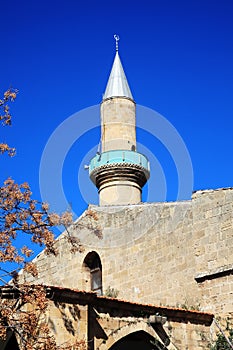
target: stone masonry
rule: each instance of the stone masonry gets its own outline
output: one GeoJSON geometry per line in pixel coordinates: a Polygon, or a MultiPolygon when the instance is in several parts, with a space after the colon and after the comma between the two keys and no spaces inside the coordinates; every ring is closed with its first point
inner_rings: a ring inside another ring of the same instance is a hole
{"type": "Polygon", "coordinates": [[[122,97],[116,98],[110,98],[102,102],[101,107],[101,133],[102,151],[104,152],[115,149],[131,150],[133,146],[136,150],[136,140],[135,117],[135,103],[131,99],[122,97]]]}
{"type": "MultiPolygon", "coordinates": [[[[83,290],[90,291],[90,278],[84,266],[84,259],[89,252],[94,251],[99,255],[102,266],[103,292],[109,287],[119,291],[118,298],[136,302],[199,310],[212,313],[224,319],[228,318],[232,319],[233,313],[232,297],[233,293],[233,256],[232,252],[233,240],[233,188],[213,190],[198,191],[193,194],[192,200],[188,201],[160,203],[142,203],[137,205],[119,206],[91,206],[76,222],[70,233],[80,239],[85,251],[81,253],[71,253],[64,233],[59,236],[57,240],[60,255],[56,258],[45,255],[43,251],[35,260],[39,269],[39,283],[83,290]],[[97,221],[87,214],[90,210],[98,215],[97,221]]],[[[32,277],[23,276],[32,282],[32,277]]]]}

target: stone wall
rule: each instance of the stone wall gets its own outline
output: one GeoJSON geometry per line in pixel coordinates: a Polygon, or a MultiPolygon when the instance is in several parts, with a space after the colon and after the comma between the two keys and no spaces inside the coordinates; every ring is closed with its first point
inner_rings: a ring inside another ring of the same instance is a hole
{"type": "Polygon", "coordinates": [[[222,189],[214,191],[200,191],[193,195],[193,209],[194,223],[193,227],[194,235],[195,273],[195,277],[198,287],[198,294],[201,306],[203,310],[220,314],[226,317],[233,314],[233,306],[232,302],[233,290],[233,278],[232,274],[233,260],[232,247],[233,249],[233,189],[222,189]]]}
{"type": "Polygon", "coordinates": [[[63,346],[67,343],[73,344],[77,339],[85,341],[87,344],[87,306],[78,305],[74,305],[66,303],[61,303],[49,301],[49,307],[47,312],[48,324],[50,325],[51,333],[55,337],[57,345],[63,346]]]}
{"type": "Polygon", "coordinates": [[[102,264],[103,290],[109,286],[119,291],[118,298],[158,305],[175,306],[211,312],[224,318],[233,316],[233,306],[232,302],[233,284],[233,188],[224,189],[195,192],[191,201],[164,203],[147,203],[138,205],[107,207],[92,206],[88,209],[96,213],[98,217],[97,222],[86,211],[77,221],[70,233],[80,238],[85,252],[72,254],[64,234],[58,238],[59,256],[55,258],[47,256],[42,252],[36,259],[39,270],[39,283],[49,284],[84,290],[90,290],[90,280],[83,266],[84,257],[91,251],[95,251],[99,254],[102,264]]]}
{"type": "MultiPolygon", "coordinates": [[[[149,335],[152,339],[150,341],[156,344],[157,340],[161,349],[163,342],[151,325],[143,318],[135,318],[131,317],[125,318],[113,317],[109,317],[109,315],[105,315],[99,319],[99,323],[107,336],[107,340],[100,339],[96,339],[96,350],[108,350],[115,344],[124,338],[128,342],[128,346],[123,347],[129,349],[144,349],[142,344],[140,348],[140,339],[136,340],[134,345],[133,340],[127,339],[128,335],[138,332],[142,338],[142,333],[149,335]]],[[[170,341],[166,348],[170,350],[184,350],[188,349],[199,350],[207,349],[210,340],[209,327],[191,323],[169,321],[165,324],[164,329],[168,336],[170,341]]],[[[157,347],[150,347],[153,348],[157,349],[157,347]]]]}

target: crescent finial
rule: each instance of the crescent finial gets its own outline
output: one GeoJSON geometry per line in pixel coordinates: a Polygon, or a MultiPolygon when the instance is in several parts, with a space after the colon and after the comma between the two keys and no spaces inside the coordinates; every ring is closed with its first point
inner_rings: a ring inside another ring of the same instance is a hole
{"type": "Polygon", "coordinates": [[[118,42],[120,39],[119,35],[116,34],[115,33],[114,38],[116,41],[116,51],[118,51],[118,42]]]}

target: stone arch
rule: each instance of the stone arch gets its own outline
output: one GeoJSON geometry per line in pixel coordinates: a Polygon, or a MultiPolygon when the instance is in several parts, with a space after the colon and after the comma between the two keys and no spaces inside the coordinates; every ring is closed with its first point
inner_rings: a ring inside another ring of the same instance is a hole
{"type": "Polygon", "coordinates": [[[162,349],[157,347],[154,343],[154,338],[153,338],[147,333],[143,331],[138,331],[136,332],[130,333],[130,334],[122,338],[112,346],[109,350],[126,350],[130,349],[139,350],[143,349],[144,350],[157,350],[162,349]]]}
{"type": "Polygon", "coordinates": [[[162,344],[160,339],[154,329],[148,324],[144,321],[138,321],[137,323],[133,323],[125,326],[115,332],[113,332],[108,335],[108,339],[97,346],[97,350],[120,350],[133,349],[137,350],[141,349],[150,350],[159,350],[160,348],[153,344],[154,342],[160,344],[161,348],[165,349],[162,344]]]}
{"type": "Polygon", "coordinates": [[[82,271],[83,289],[86,291],[95,291],[98,295],[102,295],[103,293],[102,280],[102,265],[100,257],[96,251],[92,251],[88,253],[84,259],[82,266],[82,271]]]}
{"type": "Polygon", "coordinates": [[[5,340],[1,340],[0,338],[0,349],[3,350],[19,350],[18,342],[17,342],[15,334],[12,332],[8,332],[7,336],[5,340]]]}

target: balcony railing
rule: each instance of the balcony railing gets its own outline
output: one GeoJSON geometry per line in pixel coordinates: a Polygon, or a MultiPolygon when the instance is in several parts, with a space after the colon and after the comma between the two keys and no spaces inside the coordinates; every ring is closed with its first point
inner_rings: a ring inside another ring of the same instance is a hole
{"type": "Polygon", "coordinates": [[[91,173],[97,168],[106,165],[112,165],[121,163],[123,164],[125,163],[134,165],[138,165],[144,168],[149,172],[150,171],[149,167],[149,163],[148,159],[144,155],[134,151],[124,150],[111,150],[113,151],[104,152],[100,154],[96,154],[96,156],[92,158],[92,159],[89,166],[89,173],[91,173]]]}

